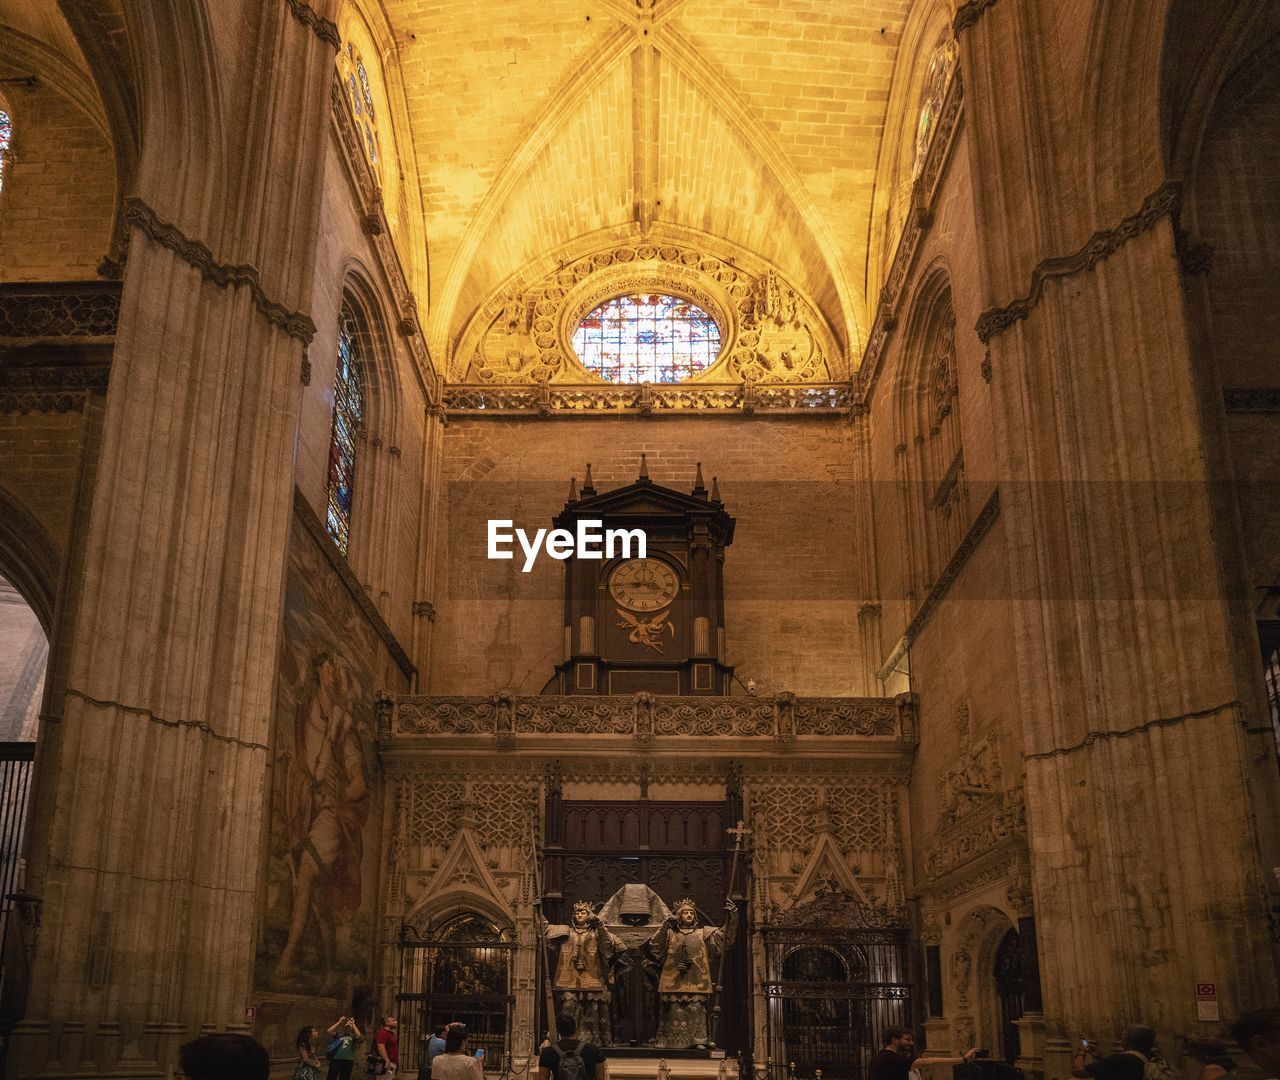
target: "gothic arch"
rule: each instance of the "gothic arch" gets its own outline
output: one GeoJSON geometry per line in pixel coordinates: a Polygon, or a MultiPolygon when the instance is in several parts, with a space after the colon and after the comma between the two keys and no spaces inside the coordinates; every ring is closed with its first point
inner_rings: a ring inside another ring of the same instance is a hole
{"type": "Polygon", "coordinates": [[[52,640],[60,572],[61,553],[39,522],[18,499],[0,486],[0,573],[13,584],[36,615],[46,636],[52,640]]]}
{"type": "Polygon", "coordinates": [[[943,0],[917,0],[910,12],[903,30],[892,82],[877,166],[870,225],[871,241],[868,252],[867,290],[873,296],[888,272],[901,231],[904,197],[909,198],[919,110],[934,45],[945,36],[951,36],[951,9],[943,0]]]}
{"type": "Polygon", "coordinates": [[[428,925],[439,926],[461,915],[473,913],[490,920],[504,932],[515,933],[515,927],[510,910],[506,910],[491,896],[480,889],[464,885],[455,885],[441,892],[421,896],[403,919],[404,925],[420,936],[424,934],[428,925]]]}
{"type": "Polygon", "coordinates": [[[939,258],[925,269],[910,301],[903,336],[904,345],[894,409],[895,441],[904,454],[904,521],[916,594],[919,599],[938,577],[963,535],[969,519],[964,474],[963,442],[960,421],[955,321],[949,273],[945,261],[939,258]]]}
{"type": "Polygon", "coordinates": [[[957,1008],[949,1011],[958,1041],[965,1025],[971,1024],[972,1041],[957,1049],[964,1050],[969,1046],[998,1047],[1000,1043],[1000,1014],[993,974],[997,950],[1008,931],[1019,929],[1014,914],[1001,906],[985,903],[976,905],[957,919],[958,929],[953,937],[948,969],[953,985],[950,1000],[957,1002],[957,1008]],[[956,983],[955,957],[961,954],[966,957],[967,985],[961,986],[956,983]]]}

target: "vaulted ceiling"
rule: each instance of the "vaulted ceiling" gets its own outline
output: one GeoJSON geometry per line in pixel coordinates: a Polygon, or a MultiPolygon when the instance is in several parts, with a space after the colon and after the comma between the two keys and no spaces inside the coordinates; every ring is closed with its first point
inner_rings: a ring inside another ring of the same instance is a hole
{"type": "Polygon", "coordinates": [[[475,309],[510,279],[585,249],[585,243],[643,231],[704,238],[723,252],[739,248],[771,263],[815,301],[843,346],[856,355],[868,327],[866,266],[873,187],[889,88],[908,0],[384,0],[399,47],[429,243],[431,289],[428,332],[437,355],[447,354],[475,309]]]}

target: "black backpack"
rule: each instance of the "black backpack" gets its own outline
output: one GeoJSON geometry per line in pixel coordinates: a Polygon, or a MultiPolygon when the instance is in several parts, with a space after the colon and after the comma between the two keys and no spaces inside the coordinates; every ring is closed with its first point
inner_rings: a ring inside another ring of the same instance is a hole
{"type": "Polygon", "coordinates": [[[558,1080],[594,1080],[588,1076],[586,1063],[580,1054],[583,1045],[579,1043],[571,1050],[565,1051],[559,1044],[552,1046],[559,1058],[558,1080]]]}

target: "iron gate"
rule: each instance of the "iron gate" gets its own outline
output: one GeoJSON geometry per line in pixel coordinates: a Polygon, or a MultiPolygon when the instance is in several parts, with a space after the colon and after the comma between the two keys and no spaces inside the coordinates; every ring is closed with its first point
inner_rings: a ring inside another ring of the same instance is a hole
{"type": "Polygon", "coordinates": [[[401,944],[400,992],[396,999],[401,1028],[401,1068],[407,1073],[425,1059],[426,1042],[436,1027],[456,1021],[467,1025],[470,1050],[484,1049],[486,1071],[506,1071],[510,1052],[511,1015],[515,997],[510,993],[515,944],[512,932],[475,913],[462,913],[437,926],[428,926],[421,939],[403,938],[401,944]]]}
{"type": "Polygon", "coordinates": [[[763,929],[768,977],[765,987],[768,1055],[774,1066],[795,1067],[797,1075],[810,1076],[820,1069],[825,1080],[865,1080],[885,1029],[891,1025],[910,1025],[910,992],[907,980],[907,943],[905,930],[763,929]]]}

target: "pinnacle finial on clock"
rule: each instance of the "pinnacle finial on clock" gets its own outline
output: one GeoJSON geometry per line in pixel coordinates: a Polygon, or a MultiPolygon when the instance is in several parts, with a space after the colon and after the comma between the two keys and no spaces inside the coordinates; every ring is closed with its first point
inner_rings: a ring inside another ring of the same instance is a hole
{"type": "Polygon", "coordinates": [[[650,479],[647,467],[647,455],[645,452],[641,452],[641,457],[640,470],[638,480],[641,481],[647,481],[650,479]]]}
{"type": "Polygon", "coordinates": [[[697,462],[696,474],[694,486],[691,492],[692,496],[705,498],[707,495],[707,490],[703,478],[701,462],[697,462]]]}
{"type": "Polygon", "coordinates": [[[593,496],[596,492],[593,483],[592,477],[591,464],[587,462],[584,480],[581,490],[581,495],[584,497],[593,496]]]}
{"type": "Polygon", "coordinates": [[[710,498],[712,502],[717,503],[722,502],[718,485],[718,477],[713,477],[712,489],[710,498]]]}
{"type": "Polygon", "coordinates": [[[576,477],[571,477],[568,499],[568,502],[576,502],[578,499],[576,477]]]}

